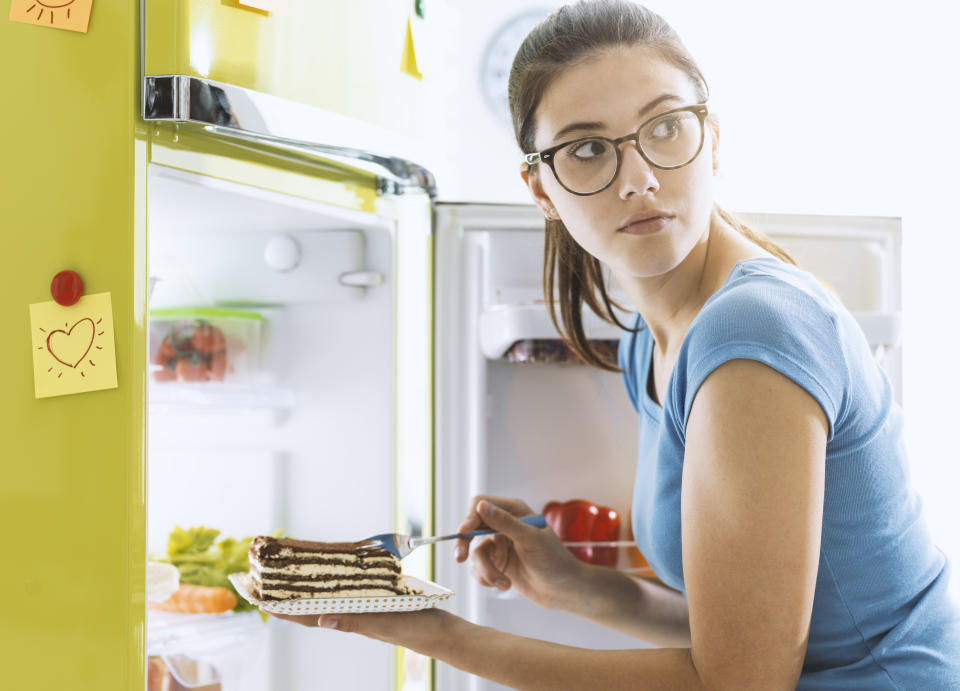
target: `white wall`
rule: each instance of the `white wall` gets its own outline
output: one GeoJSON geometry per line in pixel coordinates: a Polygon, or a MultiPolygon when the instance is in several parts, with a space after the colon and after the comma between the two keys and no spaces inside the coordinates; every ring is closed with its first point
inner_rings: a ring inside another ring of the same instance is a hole
{"type": "MultiPolygon", "coordinates": [[[[656,0],[647,4],[675,27],[705,74],[711,89],[711,104],[721,118],[719,203],[735,211],[901,216],[903,228],[904,405],[912,474],[940,546],[960,565],[960,501],[960,452],[955,434],[960,388],[960,328],[956,317],[960,260],[960,221],[956,206],[960,159],[960,90],[957,86],[960,46],[955,34],[960,12],[956,3],[922,0],[909,3],[811,0],[803,3],[773,3],[762,0],[656,0]]],[[[442,200],[529,202],[518,174],[520,157],[508,125],[495,119],[482,100],[478,79],[484,43],[496,28],[521,11],[539,7],[552,8],[563,3],[522,0],[449,0],[429,6],[449,25],[443,96],[443,145],[448,157],[436,170],[442,200]]],[[[955,571],[953,586],[960,600],[960,574],[955,571]]]]}

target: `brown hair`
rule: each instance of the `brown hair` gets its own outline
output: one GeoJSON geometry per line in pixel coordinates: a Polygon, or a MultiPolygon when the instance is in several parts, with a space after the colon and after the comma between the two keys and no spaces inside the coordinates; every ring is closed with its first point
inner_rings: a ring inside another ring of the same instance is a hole
{"type": "MultiPolygon", "coordinates": [[[[699,102],[706,102],[709,92],[705,79],[676,33],[659,15],[640,5],[624,0],[583,0],[556,10],[526,36],[514,59],[508,80],[508,99],[517,143],[523,152],[534,151],[535,111],[543,93],[563,69],[591,58],[606,49],[642,45],[651,47],[666,61],[686,73],[693,83],[699,102]]],[[[546,220],[545,227],[543,289],[550,317],[563,339],[586,363],[608,371],[621,372],[616,362],[604,358],[592,349],[583,329],[581,310],[584,302],[602,319],[625,330],[634,331],[617,320],[612,308],[625,309],[610,298],[605,288],[600,261],[584,250],[574,239],[560,220],[546,220]],[[563,329],[557,321],[553,287],[557,282],[563,329]]],[[[783,260],[796,265],[793,258],[761,232],[750,229],[728,212],[714,204],[714,209],[722,219],[751,241],[783,260]]]]}

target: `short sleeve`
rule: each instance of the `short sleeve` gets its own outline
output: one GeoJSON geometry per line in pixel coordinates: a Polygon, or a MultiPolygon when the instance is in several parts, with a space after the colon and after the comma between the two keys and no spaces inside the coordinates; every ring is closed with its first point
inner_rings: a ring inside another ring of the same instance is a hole
{"type": "Polygon", "coordinates": [[[849,389],[849,375],[837,326],[837,317],[830,307],[797,286],[772,278],[741,282],[720,295],[705,307],[690,326],[678,357],[672,404],[674,420],[684,438],[693,399],[706,377],[723,363],[735,359],[749,359],[762,362],[789,378],[809,393],[823,409],[829,424],[828,441],[833,438],[849,389]]]}
{"type": "MultiPolygon", "coordinates": [[[[622,371],[622,377],[627,394],[635,410],[639,413],[637,366],[638,333],[629,331],[624,331],[620,338],[618,348],[618,365],[622,371]]],[[[639,314],[632,323],[632,328],[637,328],[639,323],[639,314]]]]}

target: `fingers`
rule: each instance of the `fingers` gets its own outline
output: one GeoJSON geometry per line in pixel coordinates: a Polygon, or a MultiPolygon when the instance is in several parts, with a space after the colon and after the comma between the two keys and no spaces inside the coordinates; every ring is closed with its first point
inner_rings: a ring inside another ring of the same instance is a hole
{"type": "MultiPolygon", "coordinates": [[[[496,528],[489,524],[485,520],[477,511],[477,507],[480,502],[487,502],[497,505],[514,516],[522,517],[534,513],[523,500],[512,498],[506,498],[489,495],[476,495],[471,499],[466,517],[457,529],[457,533],[466,533],[485,528],[496,528]]],[[[462,562],[468,557],[471,538],[459,538],[454,543],[454,553],[456,562],[462,562]]]]}
{"type": "Polygon", "coordinates": [[[271,616],[280,619],[310,627],[329,628],[349,632],[360,632],[360,621],[359,617],[366,616],[377,616],[375,615],[351,615],[337,614],[313,615],[297,615],[270,613],[271,616]]]}
{"type": "Polygon", "coordinates": [[[523,523],[510,511],[503,508],[488,500],[483,500],[477,503],[476,511],[479,517],[491,528],[509,537],[515,541],[525,541],[538,532],[538,528],[523,523]]]}
{"type": "Polygon", "coordinates": [[[511,586],[511,581],[505,572],[509,562],[510,543],[508,538],[501,535],[486,539],[479,543],[474,550],[471,565],[471,575],[482,585],[489,587],[495,587],[501,590],[508,590],[511,586]]]}
{"type": "Polygon", "coordinates": [[[317,617],[314,615],[294,615],[274,613],[267,612],[269,615],[275,618],[293,622],[301,625],[310,627],[317,626],[317,617]]]}

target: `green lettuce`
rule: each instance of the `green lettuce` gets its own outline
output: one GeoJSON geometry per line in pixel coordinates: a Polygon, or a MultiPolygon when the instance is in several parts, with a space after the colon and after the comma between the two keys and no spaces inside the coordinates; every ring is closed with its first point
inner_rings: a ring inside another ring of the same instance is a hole
{"type": "Polygon", "coordinates": [[[214,587],[218,586],[230,589],[237,597],[237,604],[232,611],[239,612],[253,610],[257,608],[250,604],[238,593],[228,578],[230,574],[247,572],[249,568],[248,552],[253,538],[249,537],[241,539],[226,537],[216,541],[221,531],[203,526],[191,527],[186,529],[176,526],[168,537],[166,556],[150,557],[155,561],[161,561],[172,564],[179,570],[181,583],[214,587]]]}

